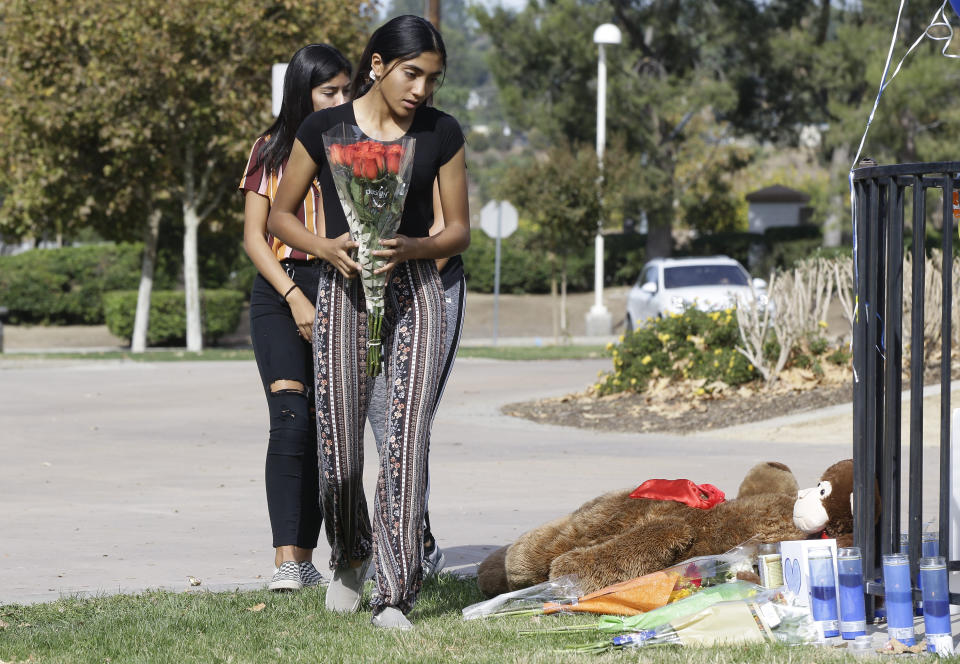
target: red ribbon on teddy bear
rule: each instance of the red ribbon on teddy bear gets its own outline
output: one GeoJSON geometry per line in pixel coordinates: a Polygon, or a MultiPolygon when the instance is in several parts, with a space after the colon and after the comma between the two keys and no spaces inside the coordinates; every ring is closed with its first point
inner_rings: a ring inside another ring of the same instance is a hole
{"type": "Polygon", "coordinates": [[[702,484],[698,485],[687,479],[668,480],[664,479],[652,479],[644,482],[629,495],[630,498],[644,498],[658,500],[669,500],[679,502],[695,508],[708,509],[725,501],[725,494],[716,487],[710,484],[702,484]]]}

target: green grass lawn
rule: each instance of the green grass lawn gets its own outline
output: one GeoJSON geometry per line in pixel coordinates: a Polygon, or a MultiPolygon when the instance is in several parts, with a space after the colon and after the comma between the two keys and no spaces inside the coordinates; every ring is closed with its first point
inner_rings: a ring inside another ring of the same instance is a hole
{"type": "MultiPolygon", "coordinates": [[[[125,360],[142,362],[193,361],[224,361],[237,360],[250,361],[254,359],[253,351],[246,349],[231,349],[212,348],[197,352],[191,352],[183,350],[153,350],[135,354],[128,351],[33,353],[16,353],[0,354],[0,363],[7,360],[12,361],[54,359],[113,360],[125,360]]],[[[603,357],[605,352],[603,346],[568,346],[515,347],[503,346],[461,347],[457,356],[463,358],[483,358],[507,360],[589,359],[603,357]]]]}
{"type": "Polygon", "coordinates": [[[254,359],[253,351],[248,349],[235,349],[211,348],[198,352],[174,349],[156,350],[149,350],[143,353],[134,353],[127,351],[26,353],[9,353],[0,355],[0,362],[7,360],[11,361],[55,359],[110,360],[125,360],[141,362],[194,361],[224,361],[237,360],[250,361],[254,359]]]}
{"type": "Polygon", "coordinates": [[[276,594],[265,591],[224,593],[151,591],[144,594],[61,600],[49,604],[0,606],[0,662],[13,662],[135,662],[206,663],[210,662],[411,663],[476,662],[480,663],[625,662],[699,664],[858,662],[876,658],[854,657],[834,648],[766,646],[732,647],[705,649],[659,648],[590,655],[562,651],[564,646],[595,640],[592,634],[557,634],[519,635],[520,630],[587,620],[579,616],[493,619],[463,622],[461,608],[482,599],[474,580],[443,575],[427,582],[411,617],[416,627],[410,632],[385,632],[369,625],[369,611],[349,615],[331,614],[323,609],[323,589],[308,589],[296,594],[276,594]],[[261,604],[266,605],[259,611],[249,610],[261,604]]]}
{"type": "Polygon", "coordinates": [[[461,346],[458,352],[458,357],[486,358],[504,360],[541,360],[564,359],[590,359],[604,357],[606,352],[604,346],[574,345],[546,345],[544,346],[487,346],[467,347],[461,346]]]}

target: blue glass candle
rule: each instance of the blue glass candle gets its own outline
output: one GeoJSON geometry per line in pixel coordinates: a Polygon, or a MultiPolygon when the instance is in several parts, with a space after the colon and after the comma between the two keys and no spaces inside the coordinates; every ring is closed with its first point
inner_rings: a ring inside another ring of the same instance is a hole
{"type": "MultiPolygon", "coordinates": [[[[922,532],[921,551],[921,557],[926,558],[939,556],[939,544],[938,533],[932,532],[922,532]]],[[[924,616],[924,610],[923,601],[917,602],[915,613],[918,616],[924,616]]],[[[917,586],[918,590],[922,590],[923,584],[923,580],[922,575],[918,575],[917,580],[917,586]]]]}
{"type": "Polygon", "coordinates": [[[832,550],[828,547],[815,547],[809,549],[808,555],[811,610],[813,619],[822,627],[824,638],[839,636],[839,628],[836,581],[832,550]]]}
{"type": "Polygon", "coordinates": [[[924,532],[922,535],[922,542],[921,557],[928,558],[940,556],[939,547],[939,533],[933,532],[924,532]]]}
{"type": "Polygon", "coordinates": [[[866,634],[864,591],[862,559],[861,552],[858,547],[847,547],[838,549],[839,604],[841,637],[845,640],[851,640],[866,634]]]}
{"type": "Polygon", "coordinates": [[[912,586],[910,576],[909,557],[905,554],[883,554],[883,572],[888,630],[888,634],[891,639],[895,639],[908,646],[915,645],[913,618],[912,586]]]}
{"type": "Polygon", "coordinates": [[[943,655],[953,655],[953,640],[951,630],[949,603],[948,578],[944,556],[923,557],[919,563],[919,571],[923,586],[924,621],[928,651],[943,655]]]}
{"type": "Polygon", "coordinates": [[[909,554],[909,538],[908,533],[901,533],[899,541],[899,553],[904,554],[909,554]]]}

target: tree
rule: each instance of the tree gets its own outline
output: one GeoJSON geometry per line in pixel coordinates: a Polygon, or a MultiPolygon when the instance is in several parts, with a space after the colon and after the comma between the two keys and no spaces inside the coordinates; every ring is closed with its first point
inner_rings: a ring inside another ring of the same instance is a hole
{"type": "MultiPolygon", "coordinates": [[[[566,314],[567,261],[570,256],[582,252],[592,241],[601,212],[597,187],[598,167],[595,153],[587,147],[576,151],[569,149],[553,149],[541,159],[509,169],[501,183],[503,197],[513,202],[538,231],[538,244],[533,250],[544,253],[551,266],[551,292],[556,298],[558,274],[560,278],[559,330],[567,335],[566,314]]],[[[555,317],[554,334],[558,337],[558,325],[555,317]]]]}
{"type": "Polygon", "coordinates": [[[4,101],[23,111],[22,118],[7,119],[0,163],[13,165],[15,182],[0,214],[0,223],[14,232],[45,228],[44,211],[56,210],[60,218],[74,222],[73,206],[87,194],[91,217],[116,220],[118,234],[136,234],[157,207],[180,218],[184,226],[184,278],[187,306],[187,348],[202,349],[197,261],[197,230],[202,222],[227,220],[236,214],[224,211],[225,193],[234,190],[252,140],[269,124],[270,64],[287,60],[298,47],[314,41],[329,41],[352,56],[363,46],[371,7],[369,0],[239,1],[136,0],[122,5],[91,0],[12,0],[3,18],[6,46],[0,68],[13,82],[4,89],[4,101]],[[104,200],[118,201],[115,216],[100,209],[104,200]],[[99,196],[104,190],[115,193],[110,199],[99,196]],[[139,211],[133,224],[129,222],[131,210],[139,211]],[[43,112],[33,110],[39,98],[43,112]]]}
{"type": "MultiPolygon", "coordinates": [[[[770,69],[785,73],[792,82],[792,97],[805,112],[802,121],[824,127],[823,139],[816,154],[822,168],[829,174],[830,191],[824,227],[836,241],[850,212],[847,176],[875,99],[895,23],[897,7],[875,0],[865,0],[859,3],[831,3],[824,0],[808,10],[795,28],[780,32],[779,48],[771,52],[770,69]]],[[[909,56],[897,78],[886,89],[871,126],[863,152],[880,163],[949,160],[956,158],[953,138],[960,129],[960,66],[940,54],[942,42],[925,41],[909,56]]],[[[931,8],[908,2],[900,27],[891,70],[929,24],[931,8]]],[[[932,205],[931,219],[939,219],[939,211],[932,205]]]]}
{"type": "Polygon", "coordinates": [[[689,141],[708,142],[712,132],[698,131],[697,118],[711,117],[718,126],[729,125],[730,132],[713,132],[714,146],[744,130],[766,137],[778,137],[796,116],[793,105],[779,94],[789,77],[770,78],[769,55],[775,48],[776,35],[801,21],[811,2],[760,2],[752,0],[677,0],[653,3],[630,0],[591,2],[560,0],[542,3],[532,0],[520,13],[501,9],[476,11],[479,23],[494,44],[490,64],[510,119],[521,129],[545,132],[556,146],[566,140],[578,145],[594,141],[596,47],[592,43],[592,31],[597,25],[612,20],[624,30],[624,44],[607,49],[609,77],[607,122],[611,136],[619,135],[632,157],[635,194],[622,199],[637,207],[621,214],[636,217],[643,210],[650,223],[647,252],[652,257],[670,252],[670,229],[677,219],[680,195],[678,171],[689,141]]]}

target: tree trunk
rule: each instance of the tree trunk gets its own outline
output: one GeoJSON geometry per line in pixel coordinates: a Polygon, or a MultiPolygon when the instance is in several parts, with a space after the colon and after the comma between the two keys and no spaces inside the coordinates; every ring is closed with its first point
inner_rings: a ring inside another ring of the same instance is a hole
{"type": "Polygon", "coordinates": [[[648,215],[648,231],[646,243],[646,252],[645,259],[649,260],[653,258],[663,257],[667,257],[671,254],[672,246],[672,240],[671,225],[668,218],[653,219],[653,215],[648,215]]]}
{"type": "Polygon", "coordinates": [[[145,351],[147,344],[147,337],[149,322],[151,294],[155,270],[161,213],[160,209],[154,209],[150,211],[144,231],[144,245],[141,274],[131,345],[131,352],[136,353],[141,353],[145,351]]]}
{"type": "Polygon", "coordinates": [[[197,234],[200,218],[194,202],[186,199],[183,204],[184,238],[183,256],[184,260],[184,282],[186,309],[186,348],[190,351],[201,351],[203,347],[198,269],[197,244],[197,234]]]}
{"type": "Polygon", "coordinates": [[[568,337],[569,333],[567,321],[567,261],[565,255],[561,261],[561,290],[560,313],[560,328],[563,334],[568,337]]]}
{"type": "Polygon", "coordinates": [[[557,301],[557,281],[555,271],[551,271],[551,280],[550,280],[552,311],[552,325],[554,341],[555,344],[559,343],[559,321],[558,317],[559,313],[559,309],[557,301]]]}
{"type": "MultiPolygon", "coordinates": [[[[842,189],[838,189],[830,195],[830,201],[829,210],[823,226],[823,246],[828,247],[837,247],[841,244],[844,225],[843,218],[843,212],[845,208],[844,197],[848,195],[848,189],[845,185],[842,189]]],[[[831,181],[836,183],[843,182],[846,186],[847,179],[846,175],[850,165],[850,153],[848,145],[844,144],[834,148],[831,155],[829,171],[831,181]]]]}

